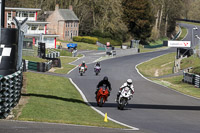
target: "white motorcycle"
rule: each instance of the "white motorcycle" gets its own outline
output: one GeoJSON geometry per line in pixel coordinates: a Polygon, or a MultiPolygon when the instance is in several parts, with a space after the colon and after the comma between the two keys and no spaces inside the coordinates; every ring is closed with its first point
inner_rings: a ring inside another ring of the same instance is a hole
{"type": "Polygon", "coordinates": [[[100,73],[101,69],[102,68],[98,66],[97,65],[94,69],[95,74],[98,75],[100,73]]]}
{"type": "Polygon", "coordinates": [[[126,105],[127,105],[129,100],[132,100],[130,99],[134,96],[133,95],[130,88],[129,87],[125,87],[122,91],[117,102],[118,104],[118,109],[123,110],[126,105]]]}
{"type": "Polygon", "coordinates": [[[85,67],[81,66],[79,72],[81,77],[82,75],[83,77],[83,73],[85,72],[85,67]]]}

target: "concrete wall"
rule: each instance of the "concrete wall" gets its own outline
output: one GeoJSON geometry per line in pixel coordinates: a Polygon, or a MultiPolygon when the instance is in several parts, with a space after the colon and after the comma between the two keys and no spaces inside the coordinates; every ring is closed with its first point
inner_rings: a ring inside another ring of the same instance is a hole
{"type": "Polygon", "coordinates": [[[136,48],[133,48],[129,49],[118,49],[114,50],[116,51],[116,56],[123,56],[130,55],[138,53],[138,49],[136,48]]]}

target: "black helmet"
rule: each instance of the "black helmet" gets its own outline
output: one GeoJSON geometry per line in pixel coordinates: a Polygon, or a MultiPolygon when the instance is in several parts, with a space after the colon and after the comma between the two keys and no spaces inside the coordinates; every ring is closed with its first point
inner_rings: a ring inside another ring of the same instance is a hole
{"type": "Polygon", "coordinates": [[[103,79],[103,80],[108,81],[108,77],[106,75],[103,79]]]}

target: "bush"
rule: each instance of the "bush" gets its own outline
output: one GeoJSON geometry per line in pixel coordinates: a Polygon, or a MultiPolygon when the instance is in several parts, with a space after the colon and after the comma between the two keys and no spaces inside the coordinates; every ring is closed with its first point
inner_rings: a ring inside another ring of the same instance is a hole
{"type": "Polygon", "coordinates": [[[108,42],[111,42],[109,43],[113,46],[121,46],[122,44],[122,42],[110,39],[111,38],[98,38],[100,43],[105,44],[108,42]]]}
{"type": "Polygon", "coordinates": [[[82,41],[82,37],[80,36],[75,36],[74,38],[73,36],[73,41],[80,42],[82,41]]]}
{"type": "Polygon", "coordinates": [[[99,39],[95,37],[85,36],[75,36],[77,37],[73,37],[73,41],[79,42],[83,42],[91,44],[96,44],[96,43],[98,40],[99,39]]]}

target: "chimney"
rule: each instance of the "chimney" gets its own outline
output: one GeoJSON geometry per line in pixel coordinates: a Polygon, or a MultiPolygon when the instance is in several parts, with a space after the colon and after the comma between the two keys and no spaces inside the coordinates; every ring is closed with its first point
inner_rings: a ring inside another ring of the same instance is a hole
{"type": "Polygon", "coordinates": [[[56,10],[60,9],[59,8],[59,4],[56,4],[55,9],[56,10]]]}
{"type": "Polygon", "coordinates": [[[69,5],[69,10],[73,11],[73,9],[72,5],[69,5]]]}

